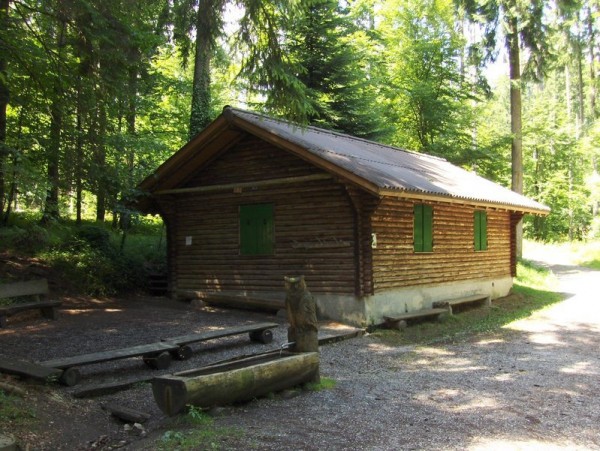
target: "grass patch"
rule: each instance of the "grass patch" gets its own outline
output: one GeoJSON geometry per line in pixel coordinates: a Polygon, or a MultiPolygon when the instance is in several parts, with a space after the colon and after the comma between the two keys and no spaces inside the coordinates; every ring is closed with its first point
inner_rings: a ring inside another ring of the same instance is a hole
{"type": "Polygon", "coordinates": [[[36,416],[34,411],[31,407],[27,406],[22,398],[15,396],[8,395],[4,391],[0,390],[0,424],[4,425],[17,426],[23,425],[35,420],[36,416]]]}
{"type": "Polygon", "coordinates": [[[200,449],[205,450],[219,450],[232,448],[226,443],[232,439],[239,438],[242,433],[240,429],[227,427],[221,427],[215,426],[213,417],[201,409],[193,406],[188,406],[188,414],[180,418],[179,425],[180,427],[176,430],[169,430],[164,433],[157,443],[157,449],[163,451],[168,451],[175,450],[184,451],[200,449]]]}
{"type": "Polygon", "coordinates": [[[587,267],[596,270],[600,270],[600,242],[593,242],[591,243],[578,243],[578,247],[575,260],[579,265],[587,267]]]}
{"type": "Polygon", "coordinates": [[[572,265],[577,265],[587,267],[593,269],[600,270],[600,241],[579,241],[559,243],[545,243],[534,241],[524,241],[524,248],[534,253],[547,254],[560,257],[561,264],[572,265]]]}
{"type": "Polygon", "coordinates": [[[513,287],[513,294],[503,299],[494,302],[490,309],[476,308],[464,311],[457,315],[445,316],[437,321],[429,321],[411,325],[406,329],[398,330],[377,329],[371,334],[390,346],[397,346],[413,344],[428,344],[453,341],[466,338],[481,332],[492,332],[517,320],[525,318],[537,311],[562,300],[562,295],[554,291],[557,285],[557,280],[551,272],[528,261],[521,261],[518,266],[518,276],[513,287]]]}
{"type": "Polygon", "coordinates": [[[313,391],[318,391],[330,389],[336,388],[335,387],[337,383],[334,379],[326,377],[321,377],[320,382],[316,383],[307,383],[305,386],[306,389],[313,391]]]}

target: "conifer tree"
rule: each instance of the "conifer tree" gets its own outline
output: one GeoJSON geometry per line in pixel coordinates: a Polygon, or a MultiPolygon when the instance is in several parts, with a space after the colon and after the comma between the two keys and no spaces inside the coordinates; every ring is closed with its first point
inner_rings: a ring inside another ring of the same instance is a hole
{"type": "Polygon", "coordinates": [[[298,15],[288,20],[285,48],[293,61],[298,64],[300,71],[298,77],[305,88],[304,92],[310,105],[308,120],[310,124],[366,138],[375,138],[382,130],[380,117],[376,103],[374,86],[366,71],[365,64],[365,57],[352,42],[353,34],[357,31],[348,15],[348,11],[341,8],[336,0],[317,0],[304,7],[298,15]]]}

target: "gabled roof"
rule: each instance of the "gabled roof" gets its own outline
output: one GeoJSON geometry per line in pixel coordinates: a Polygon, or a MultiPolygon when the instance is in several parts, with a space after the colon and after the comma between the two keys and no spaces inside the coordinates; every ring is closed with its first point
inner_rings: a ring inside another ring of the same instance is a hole
{"type": "Polygon", "coordinates": [[[546,214],[550,211],[548,207],[437,157],[405,150],[314,127],[303,127],[295,124],[242,110],[226,107],[221,115],[203,131],[176,153],[140,184],[140,188],[151,193],[175,188],[182,185],[189,176],[221,152],[233,145],[245,133],[249,133],[291,152],[343,180],[359,186],[375,195],[426,199],[494,206],[527,213],[546,214]]]}

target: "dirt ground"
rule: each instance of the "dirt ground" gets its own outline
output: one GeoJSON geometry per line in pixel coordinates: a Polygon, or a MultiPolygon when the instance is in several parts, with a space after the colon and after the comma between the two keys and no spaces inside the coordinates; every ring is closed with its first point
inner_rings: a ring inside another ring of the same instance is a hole
{"type": "Polygon", "coordinates": [[[321,347],[321,375],[336,381],[336,387],[320,391],[304,391],[294,396],[278,395],[211,411],[213,419],[212,436],[192,436],[193,429],[180,417],[167,418],[155,405],[149,384],[138,384],[130,390],[90,399],[75,399],[72,392],[93,384],[171,372],[200,366],[229,357],[272,349],[285,342],[285,319],[259,313],[200,308],[155,297],[115,300],[67,299],[58,322],[25,317],[0,330],[0,355],[34,361],[156,341],[163,337],[264,320],[280,323],[270,345],[252,343],[242,335],[195,346],[191,360],[174,362],[168,370],[150,372],[137,358],[82,367],[82,384],[72,388],[11,381],[27,391],[25,397],[36,419],[25,422],[2,418],[0,434],[12,433],[24,450],[125,449],[136,450],[175,449],[174,442],[164,441],[176,432],[197,439],[194,449],[377,450],[400,449],[600,449],[600,352],[600,310],[597,290],[600,272],[554,263],[553,269],[559,277],[566,300],[497,332],[430,346],[391,347],[373,335],[321,347]],[[139,428],[132,428],[101,409],[104,403],[116,403],[148,413],[151,419],[139,428]]]}

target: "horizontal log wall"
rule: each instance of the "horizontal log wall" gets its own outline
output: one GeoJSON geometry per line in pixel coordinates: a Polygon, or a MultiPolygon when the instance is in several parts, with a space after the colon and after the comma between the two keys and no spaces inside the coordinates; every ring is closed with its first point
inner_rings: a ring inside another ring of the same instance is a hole
{"type": "MultiPolygon", "coordinates": [[[[223,192],[179,194],[168,196],[176,201],[175,216],[170,222],[174,233],[170,260],[176,271],[172,276],[172,285],[179,290],[216,291],[283,292],[283,276],[305,274],[309,289],[316,293],[353,294],[355,289],[354,240],[353,212],[350,200],[343,186],[331,180],[317,180],[298,184],[290,184],[223,192]],[[239,205],[271,202],[274,206],[275,251],[273,256],[242,256],[239,249],[239,205]],[[186,237],[191,237],[192,245],[186,245],[186,237]]],[[[215,161],[187,186],[202,186],[319,174],[319,170],[292,155],[256,139],[247,139],[215,161]]]]}
{"type": "Polygon", "coordinates": [[[375,292],[402,287],[460,281],[483,278],[506,277],[511,275],[511,221],[509,212],[487,210],[488,222],[488,250],[474,252],[474,234],[473,213],[475,208],[463,205],[436,203],[427,203],[433,206],[433,253],[415,253],[413,247],[413,211],[414,201],[390,198],[386,198],[380,204],[372,216],[372,227],[377,236],[377,247],[373,252],[374,282],[375,292]]]}
{"type": "Polygon", "coordinates": [[[237,144],[223,156],[218,158],[186,183],[186,187],[205,186],[247,182],[292,177],[311,175],[318,172],[313,166],[288,153],[257,138],[249,136],[237,144]]]}

